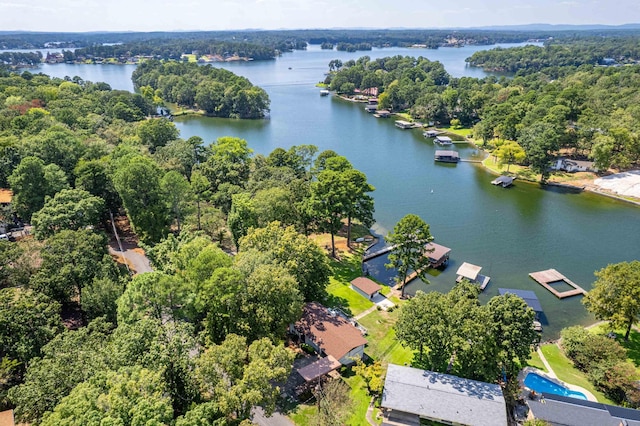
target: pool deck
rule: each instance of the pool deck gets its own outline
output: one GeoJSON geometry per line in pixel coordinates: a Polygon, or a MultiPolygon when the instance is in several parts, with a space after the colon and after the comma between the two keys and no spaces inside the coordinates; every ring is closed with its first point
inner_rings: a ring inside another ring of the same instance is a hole
{"type": "Polygon", "coordinates": [[[582,393],[586,396],[588,401],[598,402],[597,398],[588,390],[579,386],[573,385],[559,380],[557,376],[546,359],[539,347],[538,346],[537,352],[548,371],[548,373],[532,367],[526,367],[522,369],[518,377],[518,380],[522,388],[524,388],[524,379],[529,372],[533,372],[559,384],[573,391],[577,391],[582,393]]]}

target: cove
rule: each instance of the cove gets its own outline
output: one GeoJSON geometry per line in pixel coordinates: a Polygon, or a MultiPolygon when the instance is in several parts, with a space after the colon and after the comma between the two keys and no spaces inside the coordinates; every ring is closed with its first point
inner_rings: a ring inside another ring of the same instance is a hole
{"type": "MultiPolygon", "coordinates": [[[[505,189],[489,184],[494,177],[477,165],[469,163],[450,165],[433,162],[435,146],[417,130],[400,130],[395,127],[392,119],[376,119],[364,111],[363,106],[332,97],[321,97],[314,84],[323,79],[330,59],[355,59],[366,54],[373,58],[399,54],[425,57],[443,62],[448,72],[455,76],[466,75],[481,77],[487,74],[464,66],[464,59],[472,54],[472,47],[437,49],[375,49],[370,52],[351,53],[321,50],[317,48],[286,54],[274,61],[220,64],[225,68],[248,78],[268,92],[272,102],[270,120],[244,121],[196,117],[177,117],[175,121],[184,139],[197,134],[209,143],[221,136],[229,135],[244,138],[256,153],[267,154],[277,147],[287,148],[299,144],[314,144],[321,150],[331,149],[346,157],[367,175],[370,183],[375,186],[376,220],[374,231],[384,236],[404,214],[416,213],[429,223],[437,242],[452,249],[450,263],[447,269],[430,277],[431,285],[415,281],[407,289],[410,294],[416,291],[448,291],[455,283],[455,271],[464,261],[483,266],[483,273],[491,277],[491,282],[480,298],[484,300],[498,294],[499,287],[534,290],[545,312],[542,319],[545,338],[556,337],[562,327],[594,321],[582,306],[579,296],[560,301],[528,277],[527,273],[554,268],[588,290],[594,280],[593,272],[611,263],[640,259],[640,209],[622,202],[588,193],[579,193],[517,181],[512,188],[505,189]]],[[[131,89],[130,74],[135,66],[97,65],[62,65],[43,66],[42,72],[57,76],[74,75],[93,81],[106,81],[114,88],[131,89]]],[[[388,283],[393,275],[383,267],[385,260],[380,258],[370,264],[370,272],[388,283]]],[[[481,154],[471,145],[456,145],[463,159],[481,154]]],[[[492,46],[472,46],[478,50],[492,46]]]]}

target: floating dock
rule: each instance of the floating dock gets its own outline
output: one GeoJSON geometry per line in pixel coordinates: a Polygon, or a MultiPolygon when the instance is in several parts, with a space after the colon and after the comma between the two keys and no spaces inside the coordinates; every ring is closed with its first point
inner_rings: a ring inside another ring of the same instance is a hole
{"type": "Polygon", "coordinates": [[[560,299],[561,299],[577,295],[586,295],[587,291],[582,288],[554,269],[550,269],[543,271],[529,273],[529,276],[553,294],[560,299]],[[551,285],[556,282],[562,282],[574,288],[574,290],[571,290],[560,292],[551,285]]]}
{"type": "Polygon", "coordinates": [[[387,246],[379,250],[369,254],[364,255],[362,261],[365,262],[377,257],[381,256],[389,252],[395,248],[396,246],[394,245],[392,246],[387,246]]]}

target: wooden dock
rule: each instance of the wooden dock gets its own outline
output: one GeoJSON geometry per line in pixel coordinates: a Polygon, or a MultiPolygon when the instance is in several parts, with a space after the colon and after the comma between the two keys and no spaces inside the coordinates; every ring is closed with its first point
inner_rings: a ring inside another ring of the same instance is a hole
{"type": "Polygon", "coordinates": [[[365,262],[377,257],[381,256],[389,252],[395,248],[395,245],[391,246],[387,246],[382,249],[369,254],[364,255],[362,261],[365,262]]]}
{"type": "Polygon", "coordinates": [[[582,288],[554,269],[550,269],[543,271],[529,273],[529,276],[553,294],[560,299],[561,299],[577,295],[586,295],[587,291],[582,288]],[[575,289],[562,292],[557,291],[551,284],[555,282],[563,282],[575,289]]]}

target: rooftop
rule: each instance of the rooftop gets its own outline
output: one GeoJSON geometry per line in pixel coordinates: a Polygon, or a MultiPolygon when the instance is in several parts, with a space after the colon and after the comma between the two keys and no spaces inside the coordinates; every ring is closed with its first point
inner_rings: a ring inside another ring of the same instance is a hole
{"type": "Polygon", "coordinates": [[[457,274],[465,278],[472,280],[476,280],[476,279],[482,268],[482,267],[478,266],[465,262],[457,269],[457,274]]]}
{"type": "Polygon", "coordinates": [[[350,323],[344,318],[320,304],[312,301],[304,306],[302,318],[294,325],[297,331],[304,334],[312,339],[320,349],[324,351],[327,356],[331,355],[338,360],[342,358],[353,349],[366,344],[367,340],[362,336],[362,332],[350,323]]]}
{"type": "Polygon", "coordinates": [[[322,376],[342,366],[342,364],[331,355],[320,359],[308,365],[297,370],[300,375],[304,378],[307,383],[322,376]]]}
{"type": "Polygon", "coordinates": [[[541,312],[543,311],[540,303],[536,295],[533,291],[526,290],[512,289],[499,288],[499,294],[502,295],[509,293],[514,294],[522,298],[527,304],[530,307],[536,312],[541,312]]]}
{"type": "Polygon", "coordinates": [[[544,393],[542,398],[534,400],[527,400],[527,404],[531,412],[535,418],[544,420],[554,425],[571,426],[595,425],[604,426],[618,426],[622,425],[633,426],[640,426],[640,411],[638,410],[620,407],[556,395],[548,394],[544,393]]]}
{"type": "Polygon", "coordinates": [[[507,419],[505,401],[499,385],[460,378],[455,376],[391,364],[389,364],[383,392],[381,407],[418,415],[422,417],[467,425],[482,426],[494,426],[507,425],[507,419]]]}
{"type": "Polygon", "coordinates": [[[426,251],[427,255],[430,259],[434,259],[436,260],[440,259],[450,253],[451,249],[447,247],[434,243],[430,242],[425,245],[425,250],[429,250],[433,249],[433,251],[426,251]]]}
{"type": "Polygon", "coordinates": [[[351,285],[356,288],[360,290],[366,294],[370,296],[382,289],[382,287],[370,279],[365,277],[358,277],[351,281],[351,285]]]}

